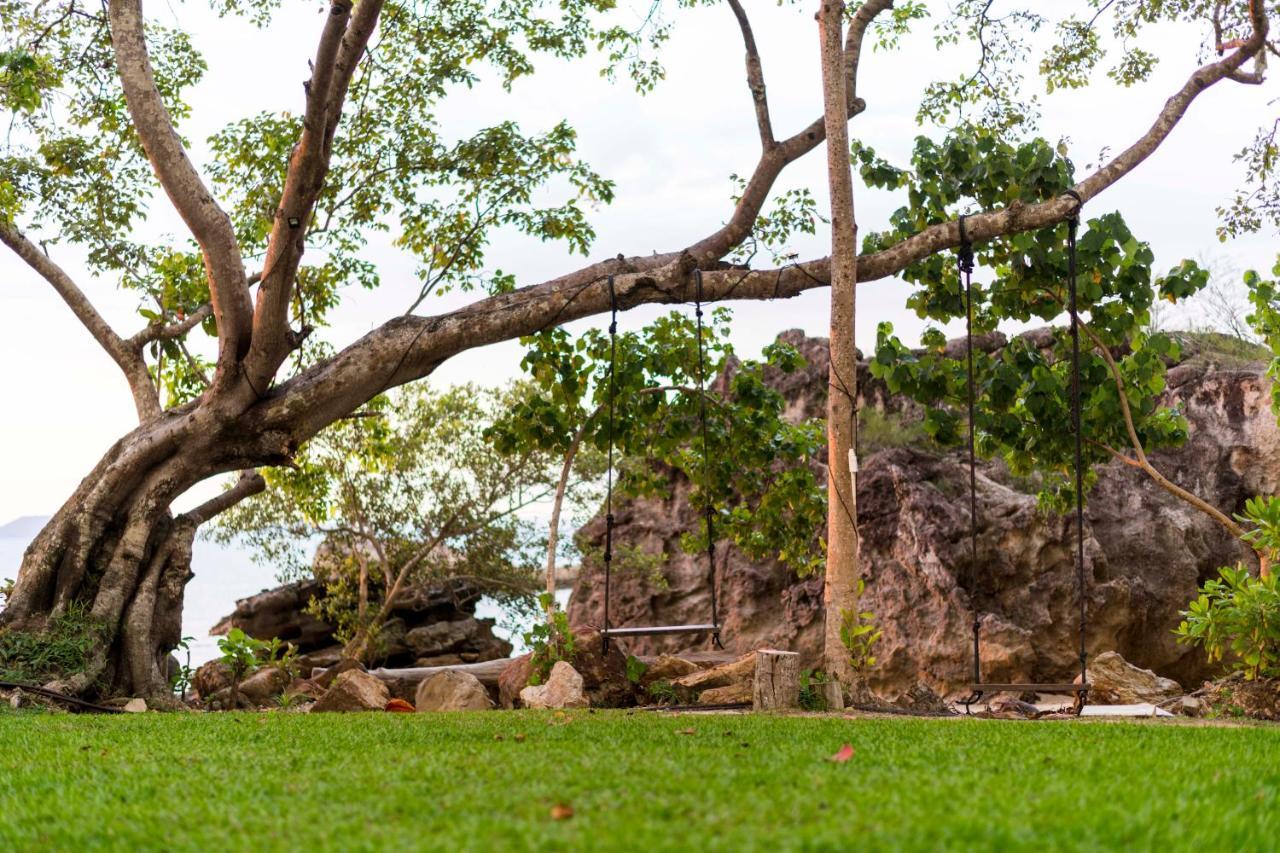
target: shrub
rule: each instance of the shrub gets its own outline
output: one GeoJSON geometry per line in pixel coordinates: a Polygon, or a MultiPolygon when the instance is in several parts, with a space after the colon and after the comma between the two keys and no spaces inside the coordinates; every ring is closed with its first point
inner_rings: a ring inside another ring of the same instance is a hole
{"type": "Polygon", "coordinates": [[[1175,632],[1179,642],[1204,648],[1210,662],[1226,662],[1232,670],[1242,672],[1246,679],[1280,677],[1280,585],[1274,575],[1268,578],[1253,578],[1243,566],[1220,568],[1219,578],[1206,581],[1199,594],[1181,614],[1184,618],[1175,632]]]}
{"type": "Polygon", "coordinates": [[[550,672],[556,662],[561,661],[572,663],[575,652],[574,637],[569,627],[567,614],[556,606],[550,594],[544,593],[538,598],[548,618],[535,624],[532,629],[524,634],[524,641],[532,650],[531,662],[534,669],[528,684],[535,685],[542,684],[549,678],[550,672]]]}
{"type": "MultiPolygon", "coordinates": [[[[882,635],[882,630],[876,627],[874,613],[856,608],[841,611],[840,640],[848,652],[850,665],[854,672],[863,675],[875,664],[874,647],[882,635]]],[[[856,590],[856,596],[860,601],[865,589],[865,581],[859,579],[856,590]]]]}

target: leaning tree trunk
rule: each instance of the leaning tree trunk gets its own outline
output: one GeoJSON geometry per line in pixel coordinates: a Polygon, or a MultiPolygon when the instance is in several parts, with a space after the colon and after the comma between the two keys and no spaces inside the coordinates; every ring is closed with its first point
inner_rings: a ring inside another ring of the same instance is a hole
{"type": "Polygon", "coordinates": [[[197,482],[242,466],[230,444],[196,409],[148,422],[114,445],[29,546],[0,620],[0,630],[40,632],[74,608],[83,607],[97,635],[81,671],[66,674],[51,686],[72,694],[105,693],[161,698],[170,695],[166,674],[166,658],[180,641],[184,588],[191,577],[192,542],[200,523],[262,488],[258,474],[244,475],[236,486],[191,512],[174,517],[168,509],[172,501],[197,482]]]}

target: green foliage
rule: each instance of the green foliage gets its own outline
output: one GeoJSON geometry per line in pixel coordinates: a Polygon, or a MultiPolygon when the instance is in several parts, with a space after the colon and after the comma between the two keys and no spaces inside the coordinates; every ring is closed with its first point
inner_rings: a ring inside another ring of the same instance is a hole
{"type": "Polygon", "coordinates": [[[178,694],[185,701],[187,693],[191,685],[196,670],[191,665],[191,649],[190,645],[194,638],[189,636],[184,636],[180,640],[174,650],[175,654],[179,652],[184,654],[184,661],[180,662],[176,670],[170,678],[170,686],[173,692],[178,694]]]}
{"type": "MultiPolygon", "coordinates": [[[[1174,302],[1195,294],[1208,283],[1208,273],[1188,260],[1158,278],[1152,272],[1153,252],[1133,235],[1117,212],[1091,217],[1078,241],[1078,303],[1084,323],[1116,356],[1138,435],[1147,451],[1177,446],[1186,440],[1187,425],[1180,413],[1160,405],[1167,365],[1180,356],[1176,339],[1149,329],[1150,308],[1156,295],[1174,302]]],[[[909,203],[891,215],[892,230],[866,237],[867,250],[889,246],[972,205],[985,208],[1037,202],[1060,194],[1074,179],[1069,161],[1043,139],[1011,144],[985,128],[961,127],[940,143],[924,138],[917,140],[910,171],[889,166],[864,146],[853,149],[864,179],[873,186],[906,191],[909,203]]],[[[1070,338],[1065,328],[1058,328],[1047,345],[1017,336],[996,353],[974,352],[976,445],[980,455],[1001,457],[1016,478],[1042,474],[1040,497],[1043,508],[1060,511],[1074,503],[1070,338]]],[[[887,323],[880,325],[870,371],[895,393],[904,394],[927,407],[923,430],[941,445],[959,445],[966,433],[967,366],[962,352],[948,352],[941,324],[965,317],[966,303],[954,256],[936,254],[906,268],[902,277],[915,287],[907,303],[922,318],[938,323],[925,332],[920,350],[907,347],[887,323]]],[[[1060,321],[1066,304],[1067,255],[1065,226],[1009,236],[975,246],[979,271],[973,287],[974,334],[993,332],[1003,322],[1060,321]]],[[[1094,481],[1093,467],[1111,460],[1106,447],[1127,448],[1130,444],[1121,413],[1119,390],[1088,334],[1082,335],[1081,381],[1087,489],[1094,481]]]]}
{"type": "Polygon", "coordinates": [[[1226,662],[1232,670],[1242,672],[1247,679],[1280,677],[1280,586],[1275,575],[1265,578],[1253,578],[1243,566],[1220,568],[1219,578],[1206,581],[1198,595],[1181,614],[1183,618],[1175,632],[1179,642],[1204,648],[1210,662],[1226,662]]]}
{"type": "Polygon", "coordinates": [[[1271,272],[1272,278],[1265,278],[1255,270],[1249,270],[1244,275],[1244,282],[1248,290],[1252,312],[1246,320],[1270,352],[1271,358],[1267,373],[1272,380],[1272,409],[1280,416],[1280,382],[1275,381],[1280,377],[1280,256],[1277,261],[1271,272]]]}
{"type": "Polygon", "coordinates": [[[43,631],[35,632],[0,630],[0,681],[41,684],[81,672],[85,669],[89,658],[105,637],[101,625],[92,617],[87,606],[73,601],[63,612],[51,618],[43,631]]]}
{"type": "Polygon", "coordinates": [[[873,406],[867,406],[858,409],[858,441],[860,453],[869,454],[886,448],[915,447],[929,446],[932,442],[924,421],[908,420],[895,413],[887,412],[873,406]]]}
{"type": "MultiPolygon", "coordinates": [[[[547,614],[547,619],[535,622],[532,628],[524,634],[524,642],[532,651],[531,662],[534,668],[528,684],[535,685],[545,683],[555,663],[561,661],[572,663],[575,653],[575,640],[569,625],[567,614],[557,606],[549,594],[543,593],[539,598],[539,603],[547,614]]],[[[630,677],[630,663],[628,663],[628,677],[630,677]]]]}
{"type": "Polygon", "coordinates": [[[658,680],[653,682],[648,686],[647,691],[651,701],[655,704],[664,705],[670,705],[677,704],[679,700],[679,692],[669,680],[658,680]]]}
{"type": "Polygon", "coordinates": [[[1241,538],[1261,554],[1265,554],[1270,561],[1280,558],[1280,497],[1272,496],[1256,496],[1246,501],[1244,513],[1236,515],[1236,519],[1252,526],[1241,538]]]}
{"type": "MultiPolygon", "coordinates": [[[[680,472],[694,485],[689,500],[696,509],[712,508],[717,535],[729,538],[753,559],[778,558],[803,575],[822,566],[823,546],[813,532],[825,526],[825,494],[809,464],[824,444],[824,429],[819,420],[792,423],[785,419],[785,399],[765,383],[765,372],[792,373],[804,365],[793,347],[776,342],[765,349],[762,361],[733,361],[722,389],[706,392],[707,436],[703,446],[697,369],[697,341],[693,319],[684,313],[672,313],[638,332],[619,332],[614,377],[614,440],[620,461],[615,488],[624,495],[666,495],[672,486],[671,471],[680,472]]],[[[583,444],[603,452],[609,441],[610,338],[595,328],[575,338],[560,328],[523,340],[527,350],[522,365],[531,378],[532,393],[496,422],[488,433],[500,450],[512,453],[539,451],[566,453],[581,432],[583,444]]],[[[734,353],[727,342],[729,313],[717,308],[704,331],[708,380],[724,371],[734,353]]],[[[707,549],[705,526],[683,537],[682,547],[691,554],[707,549]]]]}
{"type": "Polygon", "coordinates": [[[829,710],[823,689],[823,685],[830,683],[831,679],[821,670],[806,670],[801,671],[800,678],[800,691],[799,698],[800,706],[803,710],[819,712],[829,710]]]}
{"type": "Polygon", "coordinates": [[[238,682],[258,666],[260,657],[266,654],[267,643],[249,636],[241,628],[232,628],[226,635],[218,640],[217,644],[220,654],[219,660],[230,669],[233,680],[238,682]]]}
{"type": "MultiPolygon", "coordinates": [[[[850,665],[853,671],[860,675],[865,675],[877,662],[873,649],[882,636],[882,630],[877,627],[874,612],[856,608],[840,611],[840,640],[848,653],[850,665]]],[[[865,580],[859,579],[856,589],[856,597],[860,600],[865,590],[865,580]]]]}
{"type": "Polygon", "coordinates": [[[632,655],[628,655],[626,662],[626,678],[633,684],[639,684],[641,679],[648,668],[646,664],[638,658],[632,655]]]}

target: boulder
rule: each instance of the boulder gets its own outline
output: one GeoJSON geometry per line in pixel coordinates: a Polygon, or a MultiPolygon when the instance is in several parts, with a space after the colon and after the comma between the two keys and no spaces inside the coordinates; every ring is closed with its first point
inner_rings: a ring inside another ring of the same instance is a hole
{"type": "MultiPolygon", "coordinates": [[[[1183,689],[1176,681],[1158,676],[1150,670],[1131,665],[1115,651],[1103,652],[1088,662],[1088,678],[1090,687],[1088,697],[1089,704],[1102,705],[1157,704],[1183,695],[1183,689]]],[[[1079,683],[1080,679],[1078,675],[1074,683],[1079,683]]]]}
{"type": "Polygon", "coordinates": [[[548,680],[545,684],[525,687],[518,696],[525,707],[533,709],[556,709],[585,708],[590,705],[585,689],[583,677],[566,661],[558,661],[553,666],[548,680]]]}
{"type": "Polygon", "coordinates": [[[499,706],[509,710],[520,706],[520,693],[528,684],[533,672],[532,655],[528,653],[511,660],[498,677],[499,706]]]}
{"type": "MultiPolygon", "coordinates": [[[[867,573],[863,602],[883,632],[868,685],[881,696],[901,696],[921,683],[940,696],[960,694],[971,679],[972,613],[980,614],[985,679],[994,682],[1063,682],[1076,675],[1077,626],[1073,519],[1040,511],[1032,483],[1012,475],[999,460],[981,460],[977,477],[980,523],[977,564],[968,556],[968,472],[964,453],[902,442],[922,418],[919,406],[890,394],[863,362],[858,369],[859,408],[903,429],[880,439],[869,429],[862,436],[858,490],[860,563],[867,573]]],[[[1118,462],[1100,467],[1086,510],[1085,538],[1088,591],[1087,647],[1114,650],[1132,663],[1183,683],[1198,683],[1214,674],[1201,650],[1178,644],[1172,632],[1200,583],[1224,564],[1251,560],[1250,553],[1203,514],[1159,489],[1144,473],[1118,462]]],[[[1189,421],[1189,440],[1181,448],[1150,453],[1154,465],[1174,482],[1194,484],[1196,493],[1221,510],[1234,513],[1252,495],[1280,493],[1280,428],[1273,413],[1265,364],[1227,364],[1185,342],[1182,362],[1169,368],[1164,403],[1177,407],[1189,421]]],[[[643,573],[615,573],[610,616],[617,625],[703,623],[711,610],[705,555],[684,553],[680,538],[700,524],[700,513],[689,503],[690,482],[667,470],[672,494],[616,503],[614,542],[662,558],[663,584],[655,584],[643,573]]],[[[728,542],[720,542],[718,588],[725,646],[739,653],[766,646],[798,651],[804,668],[821,667],[824,617],[822,576],[799,578],[782,563],[749,559],[728,542]]],[[[767,369],[764,381],[784,396],[788,418],[824,417],[829,362],[827,341],[788,331],[779,339],[799,349],[808,366],[790,375],[767,369]]],[[[567,611],[572,624],[598,624],[603,610],[602,564],[597,556],[584,559],[567,611]]],[[[627,649],[635,655],[677,654],[702,647],[706,639],[692,634],[630,638],[627,649]]],[[[588,555],[601,551],[606,521],[599,515],[580,530],[588,555]]],[[[1019,336],[1036,348],[1052,340],[1050,330],[1034,330],[1019,336]]],[[[1000,348],[1002,337],[993,335],[979,346],[1000,348]]]]}
{"type": "Polygon", "coordinates": [[[671,682],[679,678],[698,671],[701,667],[690,661],[671,654],[662,654],[646,668],[640,679],[640,685],[646,688],[650,685],[659,682],[671,682]]]}
{"type": "MultiPolygon", "coordinates": [[[[417,660],[454,656],[453,662],[473,662],[503,658],[511,653],[511,645],[492,634],[493,620],[475,618],[475,608],[484,590],[470,580],[454,579],[432,584],[406,584],[395,597],[388,618],[376,644],[375,664],[396,667],[412,666],[417,660]]],[[[294,644],[305,672],[312,668],[331,667],[341,658],[341,647],[336,640],[336,627],[312,615],[309,604],[327,594],[323,583],[314,579],[281,586],[238,601],[235,611],[223,619],[211,631],[220,635],[237,626],[256,639],[268,640],[275,638],[294,644]]],[[[329,572],[335,549],[325,542],[317,552],[315,564],[316,577],[323,577],[329,572]]]]}
{"type": "Polygon", "coordinates": [[[311,680],[321,688],[327,690],[342,673],[354,670],[365,671],[366,667],[360,662],[351,658],[340,659],[337,664],[319,673],[313,673],[311,680]]]}
{"type": "Polygon", "coordinates": [[[415,704],[419,712],[440,711],[458,711],[487,710],[494,707],[484,686],[475,676],[468,673],[451,670],[445,670],[434,675],[422,682],[417,689],[415,704]]]}
{"type": "Polygon", "coordinates": [[[703,670],[699,670],[673,680],[672,686],[693,693],[700,693],[708,689],[726,687],[743,684],[748,687],[748,699],[755,672],[756,655],[754,651],[750,651],[733,661],[703,670]]]}
{"type": "Polygon", "coordinates": [[[312,707],[311,712],[383,711],[390,698],[389,691],[382,681],[362,670],[352,669],[339,674],[324,695],[312,707]]]}
{"type": "Polygon", "coordinates": [[[628,707],[635,704],[636,686],[627,678],[627,656],[615,641],[609,642],[607,654],[604,648],[604,638],[596,629],[574,629],[574,653],[571,666],[581,674],[587,695],[593,707],[610,708],[628,707]]]}
{"type": "Polygon", "coordinates": [[[698,696],[696,704],[703,705],[736,704],[750,704],[753,699],[751,681],[735,683],[720,687],[714,687],[703,690],[698,696]]]}
{"type": "Polygon", "coordinates": [[[143,698],[132,698],[123,706],[123,710],[127,713],[144,713],[148,710],[147,701],[143,698]]]}
{"type": "Polygon", "coordinates": [[[230,687],[232,682],[232,677],[230,668],[219,660],[211,660],[198,667],[192,678],[192,686],[202,700],[208,700],[217,693],[230,687]]]}
{"type": "Polygon", "coordinates": [[[270,666],[260,668],[241,682],[240,687],[240,693],[248,703],[257,706],[263,706],[268,704],[276,697],[283,693],[290,683],[289,675],[278,667],[270,666]]]}

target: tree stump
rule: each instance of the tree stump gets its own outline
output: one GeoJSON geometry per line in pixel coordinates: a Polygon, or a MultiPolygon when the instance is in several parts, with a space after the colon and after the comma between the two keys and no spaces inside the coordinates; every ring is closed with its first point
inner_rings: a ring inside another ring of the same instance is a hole
{"type": "Polygon", "coordinates": [[[756,652],[756,663],[753,688],[753,711],[791,710],[799,708],[800,676],[800,661],[798,653],[768,649],[761,649],[756,652]]]}

